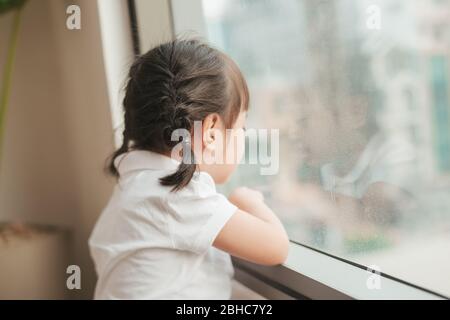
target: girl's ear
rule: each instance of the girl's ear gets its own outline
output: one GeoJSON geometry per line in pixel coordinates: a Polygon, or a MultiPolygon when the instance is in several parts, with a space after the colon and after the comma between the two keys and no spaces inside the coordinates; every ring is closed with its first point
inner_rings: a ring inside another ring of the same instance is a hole
{"type": "Polygon", "coordinates": [[[215,144],[218,138],[218,136],[221,132],[223,125],[221,118],[218,114],[214,113],[209,115],[203,120],[202,127],[202,140],[204,148],[213,149],[215,148],[215,144]]]}

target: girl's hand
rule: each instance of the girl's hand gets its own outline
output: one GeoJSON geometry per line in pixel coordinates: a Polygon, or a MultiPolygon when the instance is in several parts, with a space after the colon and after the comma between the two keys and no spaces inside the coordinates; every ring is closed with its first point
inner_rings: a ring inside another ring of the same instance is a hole
{"type": "Polygon", "coordinates": [[[252,211],[251,208],[254,208],[255,205],[264,202],[264,198],[263,194],[259,191],[255,190],[245,187],[237,187],[229,196],[229,201],[236,206],[242,210],[250,212],[252,211]]]}

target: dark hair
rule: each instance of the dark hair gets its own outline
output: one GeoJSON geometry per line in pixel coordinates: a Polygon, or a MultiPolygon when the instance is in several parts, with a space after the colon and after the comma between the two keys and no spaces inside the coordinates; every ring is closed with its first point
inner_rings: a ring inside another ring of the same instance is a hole
{"type": "MultiPolygon", "coordinates": [[[[226,125],[230,127],[234,124],[240,111],[248,109],[249,95],[246,82],[236,64],[227,56],[223,53],[198,40],[191,39],[187,40],[175,40],[158,46],[137,58],[130,68],[125,89],[125,96],[123,101],[124,117],[123,145],[109,157],[108,170],[113,176],[120,177],[114,161],[118,156],[127,152],[131,149],[146,150],[166,154],[179,142],[170,140],[172,132],[177,129],[186,129],[191,131],[194,121],[201,121],[210,114],[217,113],[222,117],[226,125]]],[[[180,190],[189,183],[197,167],[195,163],[189,164],[182,161],[176,172],[160,179],[161,184],[167,186],[173,186],[172,191],[180,190]]]]}

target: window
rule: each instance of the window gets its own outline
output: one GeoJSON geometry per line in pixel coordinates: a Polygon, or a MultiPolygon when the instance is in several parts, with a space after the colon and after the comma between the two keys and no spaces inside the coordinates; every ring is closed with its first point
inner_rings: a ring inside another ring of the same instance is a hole
{"type": "Polygon", "coordinates": [[[450,2],[426,0],[415,3],[405,0],[392,1],[330,0],[319,1],[301,0],[200,0],[194,1],[172,0],[173,21],[177,35],[193,30],[230,55],[239,65],[247,78],[251,93],[251,109],[247,127],[280,129],[280,166],[277,175],[261,176],[256,165],[242,165],[234,179],[226,188],[244,184],[263,191],[270,205],[282,219],[292,241],[368,268],[377,268],[383,273],[445,296],[450,296],[450,87],[449,77],[450,38],[445,30],[450,30],[450,2]]]}

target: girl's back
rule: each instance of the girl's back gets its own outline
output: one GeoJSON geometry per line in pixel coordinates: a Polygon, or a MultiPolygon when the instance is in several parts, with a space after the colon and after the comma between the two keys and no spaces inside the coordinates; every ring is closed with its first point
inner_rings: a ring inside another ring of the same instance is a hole
{"type": "Polygon", "coordinates": [[[214,238],[236,209],[226,198],[216,192],[214,182],[206,172],[196,173],[188,185],[177,193],[172,193],[170,187],[161,186],[158,179],[176,170],[178,164],[168,157],[147,151],[132,151],[117,158],[118,168],[121,177],[108,204],[104,210],[90,238],[89,244],[99,277],[95,295],[96,299],[227,299],[230,295],[230,281],[233,275],[233,268],[228,254],[211,246],[214,238]]]}

